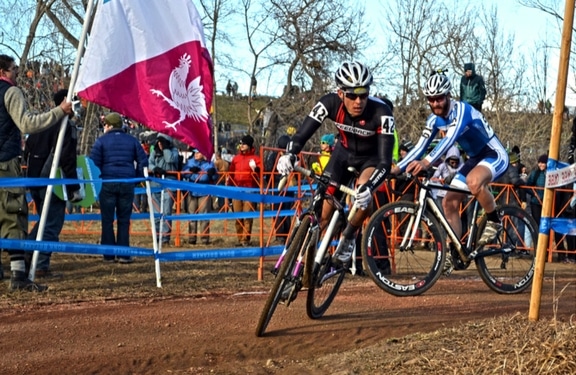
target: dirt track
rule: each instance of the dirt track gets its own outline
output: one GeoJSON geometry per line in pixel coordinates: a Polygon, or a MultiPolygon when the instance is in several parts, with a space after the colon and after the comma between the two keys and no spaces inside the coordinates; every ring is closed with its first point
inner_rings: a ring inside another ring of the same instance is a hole
{"type": "MultiPolygon", "coordinates": [[[[264,338],[256,338],[254,332],[268,285],[263,283],[261,293],[239,293],[207,294],[194,298],[159,298],[41,306],[34,305],[21,309],[1,309],[0,374],[194,374],[198,373],[235,374],[276,374],[309,373],[300,363],[334,352],[344,352],[371,345],[391,337],[398,337],[417,332],[430,332],[442,327],[453,327],[462,322],[519,312],[528,316],[530,293],[508,296],[499,295],[491,291],[470,270],[470,274],[458,274],[442,279],[424,296],[408,298],[393,297],[381,291],[367,278],[348,278],[325,317],[320,320],[308,320],[305,311],[305,299],[302,295],[288,308],[279,306],[264,338]]],[[[561,296],[558,305],[558,318],[565,319],[576,313],[576,270],[572,264],[561,276],[556,278],[556,295],[561,288],[570,283],[561,296]]],[[[548,276],[545,280],[540,318],[553,317],[553,281],[548,276]]]]}

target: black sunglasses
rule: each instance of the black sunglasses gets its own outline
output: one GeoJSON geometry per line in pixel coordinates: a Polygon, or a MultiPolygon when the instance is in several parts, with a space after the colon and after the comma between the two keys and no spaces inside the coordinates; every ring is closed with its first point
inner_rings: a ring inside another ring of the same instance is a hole
{"type": "Polygon", "coordinates": [[[345,97],[351,100],[355,100],[358,98],[362,99],[360,100],[365,100],[369,95],[368,93],[360,94],[349,93],[345,93],[345,97]]]}
{"type": "Polygon", "coordinates": [[[438,102],[439,103],[443,102],[446,98],[446,95],[438,95],[440,96],[429,97],[427,98],[428,102],[433,104],[434,103],[438,102]]]}

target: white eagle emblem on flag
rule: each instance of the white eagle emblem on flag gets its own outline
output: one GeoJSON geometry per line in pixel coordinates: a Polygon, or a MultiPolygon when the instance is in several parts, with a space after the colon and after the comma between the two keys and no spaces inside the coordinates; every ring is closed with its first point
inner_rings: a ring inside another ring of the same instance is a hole
{"type": "Polygon", "coordinates": [[[180,114],[179,119],[174,122],[162,121],[166,128],[172,128],[175,132],[177,127],[187,116],[197,121],[205,121],[208,117],[208,113],[206,110],[205,97],[202,91],[203,87],[200,83],[200,76],[195,78],[186,86],[186,81],[191,63],[191,56],[185,53],[179,60],[179,65],[171,71],[169,82],[169,88],[171,99],[159,90],[155,89],[151,89],[152,94],[156,95],[162,98],[172,107],[178,110],[180,114]]]}

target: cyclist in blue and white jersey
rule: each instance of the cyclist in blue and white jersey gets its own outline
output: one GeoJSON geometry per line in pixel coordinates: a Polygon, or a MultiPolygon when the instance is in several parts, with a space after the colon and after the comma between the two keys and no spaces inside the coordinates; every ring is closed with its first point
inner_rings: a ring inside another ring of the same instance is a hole
{"type": "MultiPolygon", "coordinates": [[[[449,148],[457,142],[461,148],[469,157],[452,180],[451,185],[460,188],[468,188],[487,214],[488,222],[478,245],[482,245],[493,241],[501,230],[502,226],[496,211],[496,205],[495,200],[489,189],[489,184],[505,173],[509,163],[507,152],[482,114],[477,110],[468,104],[451,98],[451,84],[449,78],[441,71],[435,71],[428,79],[423,91],[428,101],[432,114],[428,117],[425,128],[417,144],[398,165],[391,173],[397,174],[404,170],[415,175],[425,170],[447,152],[449,148]],[[423,159],[419,160],[435,137],[441,131],[445,131],[445,136],[429,154],[423,159]]],[[[448,221],[458,236],[462,236],[462,227],[459,212],[460,203],[465,199],[465,194],[448,191],[443,201],[443,208],[448,221]]]]}

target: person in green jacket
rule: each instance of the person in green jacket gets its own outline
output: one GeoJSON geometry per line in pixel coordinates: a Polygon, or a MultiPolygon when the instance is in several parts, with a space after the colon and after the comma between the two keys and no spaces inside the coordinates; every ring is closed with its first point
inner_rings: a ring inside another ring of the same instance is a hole
{"type": "Polygon", "coordinates": [[[486,91],[484,79],[481,75],[476,74],[475,64],[470,62],[463,65],[465,72],[461,79],[460,88],[460,100],[469,104],[479,111],[482,111],[482,105],[486,95],[486,91]]]}

